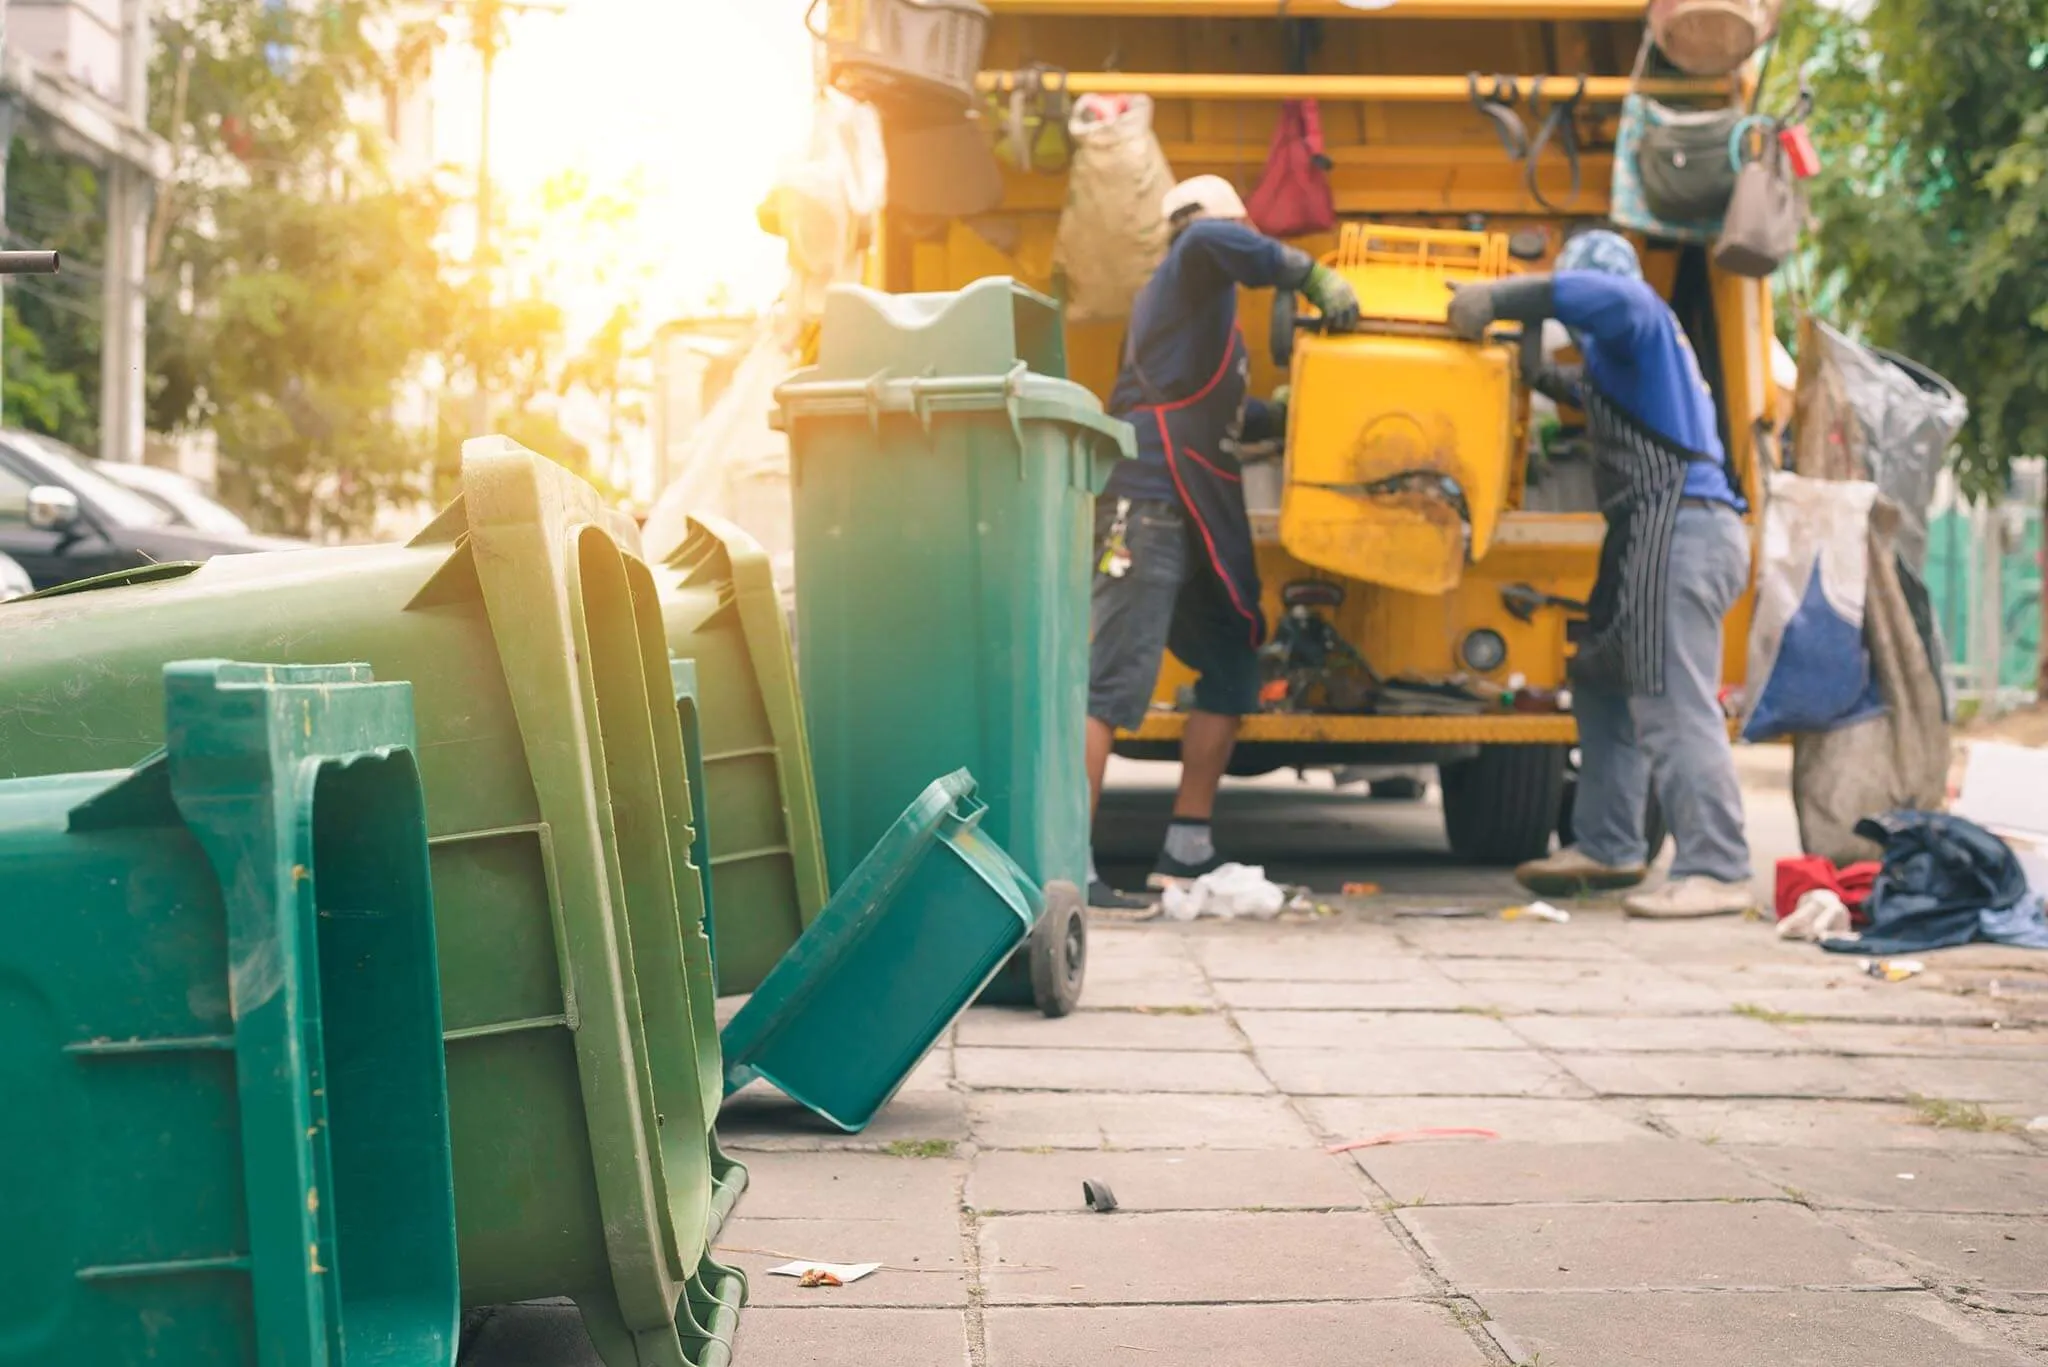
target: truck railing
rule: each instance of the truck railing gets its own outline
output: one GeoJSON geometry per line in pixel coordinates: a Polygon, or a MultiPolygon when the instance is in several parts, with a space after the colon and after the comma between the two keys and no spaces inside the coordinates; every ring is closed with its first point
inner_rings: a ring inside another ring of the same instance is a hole
{"type": "MultiPolygon", "coordinates": [[[[1402,103],[1469,103],[1472,87],[1467,75],[1318,75],[1152,72],[1075,72],[1060,78],[1064,89],[1071,94],[1140,94],[1161,100],[1279,101],[1300,99],[1402,103]]],[[[1730,79],[1589,77],[1572,76],[1510,77],[1525,99],[1535,94],[1546,100],[1564,100],[1577,95],[1583,103],[1618,106],[1630,92],[1666,99],[1729,100],[1737,90],[1730,79]]],[[[976,80],[983,93],[1010,93],[1025,73],[1010,71],[983,71],[976,80]]]]}
{"type": "Polygon", "coordinates": [[[981,0],[996,16],[1213,18],[1464,19],[1547,21],[1640,21],[1644,11],[1642,0],[1406,0],[1377,4],[1348,0],[981,0]]]}

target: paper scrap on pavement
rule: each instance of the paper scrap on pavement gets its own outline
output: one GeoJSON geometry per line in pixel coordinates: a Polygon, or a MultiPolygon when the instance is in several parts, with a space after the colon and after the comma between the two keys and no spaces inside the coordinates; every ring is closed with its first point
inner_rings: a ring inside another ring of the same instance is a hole
{"type": "Polygon", "coordinates": [[[814,1270],[836,1277],[841,1284],[850,1284],[879,1270],[882,1264],[878,1263],[848,1264],[804,1261],[794,1261],[768,1269],[768,1274],[794,1277],[800,1279],[814,1270]]]}

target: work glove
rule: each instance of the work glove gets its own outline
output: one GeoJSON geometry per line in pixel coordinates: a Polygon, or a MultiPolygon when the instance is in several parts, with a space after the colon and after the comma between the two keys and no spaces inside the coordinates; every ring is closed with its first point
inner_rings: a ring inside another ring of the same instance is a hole
{"type": "Polygon", "coordinates": [[[1453,293],[1448,309],[1448,322],[1453,332],[1461,338],[1477,341],[1484,337],[1489,325],[1501,321],[1538,325],[1555,313],[1553,278],[1546,274],[1512,276],[1497,281],[1468,283],[1446,282],[1453,293]]]}
{"type": "Polygon", "coordinates": [[[1300,287],[1301,291],[1320,312],[1327,332],[1351,332],[1357,328],[1360,318],[1360,303],[1350,283],[1329,267],[1319,263],[1314,265],[1300,287]]]}
{"type": "Polygon", "coordinates": [[[1496,317],[1492,285],[1484,283],[1463,284],[1451,282],[1452,297],[1448,307],[1448,324],[1457,337],[1474,341],[1481,340],[1496,317]]]}

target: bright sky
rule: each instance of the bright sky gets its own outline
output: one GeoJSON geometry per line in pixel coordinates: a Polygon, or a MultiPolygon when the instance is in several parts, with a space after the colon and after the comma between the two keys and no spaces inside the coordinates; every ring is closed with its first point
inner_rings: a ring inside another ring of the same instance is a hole
{"type": "MultiPolygon", "coordinates": [[[[802,23],[807,0],[563,0],[563,14],[529,13],[510,21],[511,45],[498,58],[493,119],[493,176],[508,213],[530,225],[543,218],[543,249],[564,259],[550,274],[549,292],[571,309],[573,330],[581,332],[602,321],[622,286],[637,278],[647,324],[698,309],[721,289],[735,308],[759,308],[773,301],[782,280],[782,243],[758,231],[753,214],[783,160],[802,150],[810,126],[811,45],[802,23]],[[638,211],[618,229],[595,234],[574,215],[545,215],[539,208],[544,186],[567,171],[586,177],[590,195],[627,201],[638,211]]],[[[436,155],[444,163],[473,166],[478,138],[479,74],[474,50],[458,40],[443,50],[434,84],[436,155]]]]}

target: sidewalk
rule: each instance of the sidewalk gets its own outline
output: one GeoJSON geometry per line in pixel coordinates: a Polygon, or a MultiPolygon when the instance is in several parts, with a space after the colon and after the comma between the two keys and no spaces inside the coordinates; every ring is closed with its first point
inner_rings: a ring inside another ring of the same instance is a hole
{"type": "Polygon", "coordinates": [[[1642,924],[1583,907],[1569,926],[1396,916],[1423,903],[1388,895],[1300,924],[1094,927],[1084,1011],[1055,1022],[1028,1012],[972,1011],[866,1135],[829,1135],[772,1092],[751,1089],[728,1105],[720,1132],[755,1177],[720,1247],[753,1278],[738,1367],[818,1365],[1448,1367],[1725,1367],[1784,1361],[1807,1367],[2015,1367],[2048,1355],[2048,1132],[2023,1128],[2048,1107],[2048,956],[1976,948],[1929,957],[1930,973],[1900,985],[1864,977],[1861,962],[1779,942],[1759,923],[1642,924]],[[888,1264],[858,1284],[807,1290],[764,1269],[793,1257],[888,1264]],[[1325,1145],[1429,1127],[1484,1127],[1499,1138],[1393,1142],[1332,1157],[1325,1145]],[[1086,1211],[1082,1179],[1106,1181],[1122,1205],[1112,1216],[1086,1211]]]}

